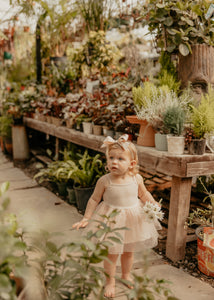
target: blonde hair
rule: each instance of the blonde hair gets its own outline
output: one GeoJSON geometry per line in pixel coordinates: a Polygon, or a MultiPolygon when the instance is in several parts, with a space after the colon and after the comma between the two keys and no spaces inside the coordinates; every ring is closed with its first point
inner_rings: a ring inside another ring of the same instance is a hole
{"type": "Polygon", "coordinates": [[[137,150],[135,146],[132,142],[126,142],[128,143],[128,147],[125,149],[118,143],[114,143],[107,146],[106,152],[106,156],[108,156],[110,151],[113,149],[121,149],[121,150],[129,152],[131,157],[131,160],[135,160],[136,161],[136,165],[134,165],[132,169],[130,171],[131,174],[134,175],[138,174],[139,172],[138,157],[137,150]]]}

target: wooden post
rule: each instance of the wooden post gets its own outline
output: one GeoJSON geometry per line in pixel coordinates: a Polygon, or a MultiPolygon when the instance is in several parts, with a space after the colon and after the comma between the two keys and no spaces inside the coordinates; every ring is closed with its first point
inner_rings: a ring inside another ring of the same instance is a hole
{"type": "Polygon", "coordinates": [[[55,159],[58,160],[59,158],[59,138],[56,137],[55,150],[55,159]]]}
{"type": "Polygon", "coordinates": [[[168,226],[168,230],[166,248],[166,256],[173,261],[175,261],[183,259],[185,255],[186,237],[186,229],[184,228],[185,222],[189,214],[190,200],[191,189],[192,179],[191,177],[187,178],[182,178],[174,176],[172,178],[172,183],[170,199],[169,215],[168,226]]]}

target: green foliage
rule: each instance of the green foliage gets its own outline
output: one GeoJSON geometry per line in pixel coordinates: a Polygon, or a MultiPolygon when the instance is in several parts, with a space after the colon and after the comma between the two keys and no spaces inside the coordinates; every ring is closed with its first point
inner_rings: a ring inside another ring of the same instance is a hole
{"type": "Polygon", "coordinates": [[[42,255],[36,260],[39,264],[40,276],[44,281],[47,292],[47,298],[51,300],[65,299],[76,300],[88,299],[88,296],[91,295],[93,299],[97,299],[104,300],[104,280],[105,282],[104,269],[97,264],[108,258],[108,247],[112,246],[115,243],[121,243],[121,236],[119,231],[128,229],[126,228],[119,228],[111,229],[111,224],[114,223],[114,218],[119,212],[115,210],[107,216],[103,216],[103,222],[94,220],[97,224],[97,228],[94,232],[89,231],[76,241],[71,242],[58,245],[53,242],[53,235],[46,232],[42,232],[34,235],[31,245],[29,250],[42,255]]]}
{"type": "Polygon", "coordinates": [[[176,67],[172,61],[171,58],[171,54],[165,51],[161,51],[161,54],[159,58],[159,62],[161,66],[160,75],[161,77],[162,73],[162,72],[166,71],[174,77],[176,77],[177,71],[176,72],[176,67]]]}
{"type": "Polygon", "coordinates": [[[56,65],[52,62],[50,67],[48,68],[47,75],[51,80],[51,86],[55,88],[56,88],[58,94],[67,94],[72,91],[71,90],[71,84],[75,85],[75,81],[77,78],[77,73],[76,73],[74,64],[71,61],[67,60],[66,64],[62,65],[56,65]]]}
{"type": "Polygon", "coordinates": [[[204,138],[206,134],[211,133],[214,129],[214,90],[210,88],[209,87],[208,93],[204,95],[202,94],[201,100],[198,106],[192,106],[192,110],[191,119],[193,126],[193,130],[196,137],[200,139],[204,138]]]}
{"type": "Polygon", "coordinates": [[[94,31],[102,30],[106,30],[109,24],[109,20],[111,16],[112,9],[112,5],[116,2],[111,0],[110,1],[102,0],[96,1],[98,0],[89,0],[91,1],[84,0],[80,0],[75,2],[86,24],[86,28],[87,32],[94,31]]]}
{"type": "Polygon", "coordinates": [[[166,130],[168,130],[168,134],[169,133],[173,135],[179,136],[181,135],[184,128],[185,117],[185,113],[181,106],[171,106],[167,108],[163,115],[163,123],[166,130]]]}
{"type": "Polygon", "coordinates": [[[9,187],[9,183],[6,182],[1,185],[0,190],[0,242],[1,246],[0,257],[0,299],[5,300],[9,299],[12,300],[18,299],[16,297],[16,285],[15,281],[11,277],[11,273],[19,277],[23,277],[27,276],[26,259],[24,252],[26,248],[26,244],[22,241],[17,233],[18,226],[16,218],[17,217],[13,214],[6,211],[10,201],[9,198],[5,196],[5,194],[9,187]]]}
{"type": "MultiPolygon", "coordinates": [[[[31,59],[29,59],[29,57],[26,57],[17,62],[12,64],[7,70],[7,80],[12,83],[13,82],[15,82],[20,83],[24,81],[29,80],[35,79],[36,74],[35,73],[34,61],[31,59]]],[[[30,55],[30,58],[33,56],[31,55],[30,55]]]]}
{"type": "Polygon", "coordinates": [[[174,76],[166,70],[162,70],[164,71],[159,74],[159,85],[162,86],[167,86],[171,92],[171,90],[173,91],[177,94],[178,94],[180,87],[180,82],[178,81],[177,80],[175,76],[174,76]]]}
{"type": "Polygon", "coordinates": [[[132,92],[134,104],[139,110],[143,107],[147,107],[147,102],[148,100],[151,101],[153,100],[152,95],[153,95],[153,91],[157,88],[153,82],[149,81],[145,82],[144,81],[143,88],[142,86],[134,87],[132,88],[132,92]]]}
{"type": "Polygon", "coordinates": [[[43,167],[44,166],[39,164],[38,166],[40,169],[41,165],[42,167],[36,175],[35,174],[34,179],[38,179],[38,182],[41,183],[44,181],[55,182],[66,182],[68,181],[68,177],[66,172],[63,167],[64,161],[55,161],[48,163],[46,167],[43,167]]]}
{"type": "Polygon", "coordinates": [[[105,33],[102,31],[94,32],[96,31],[91,31],[89,34],[89,38],[76,54],[74,54],[74,62],[76,62],[79,67],[79,71],[81,74],[84,73],[84,68],[92,68],[98,69],[101,73],[105,73],[106,72],[113,61],[114,57],[113,47],[110,43],[106,41],[105,37],[105,33]]]}
{"type": "Polygon", "coordinates": [[[39,179],[39,183],[42,183],[43,181],[58,182],[66,182],[71,181],[76,185],[82,187],[89,187],[94,186],[98,178],[102,176],[105,172],[104,170],[104,166],[100,158],[100,154],[97,154],[93,157],[88,154],[88,149],[83,154],[77,153],[71,157],[66,160],[61,160],[55,161],[48,163],[46,167],[40,169],[40,170],[34,177],[34,179],[39,179]]]}
{"type": "Polygon", "coordinates": [[[78,162],[75,163],[75,167],[69,172],[68,177],[73,180],[75,185],[77,185],[81,187],[89,187],[94,186],[96,182],[105,172],[104,166],[102,161],[100,158],[100,154],[96,154],[93,158],[88,154],[88,150],[84,150],[86,151],[82,154],[78,154],[79,157],[78,162]]]}
{"type": "Polygon", "coordinates": [[[185,56],[191,53],[191,44],[205,44],[213,46],[214,44],[214,21],[211,19],[206,19],[205,16],[211,3],[205,0],[193,1],[184,0],[180,1],[174,0],[167,0],[163,2],[162,0],[150,0],[148,4],[145,5],[144,10],[142,14],[145,18],[145,25],[148,25],[149,31],[155,35],[157,47],[161,48],[164,51],[171,53],[179,53],[185,56]]]}
{"type": "Polygon", "coordinates": [[[11,138],[12,136],[12,128],[13,120],[11,116],[7,115],[4,115],[0,116],[0,135],[4,138],[11,138]]]}
{"type": "Polygon", "coordinates": [[[197,191],[201,193],[201,195],[203,198],[203,202],[205,202],[209,201],[208,207],[206,208],[199,208],[193,209],[193,210],[189,215],[186,222],[188,226],[196,225],[211,226],[213,227],[214,225],[214,189],[213,185],[214,181],[214,175],[212,175],[208,178],[204,176],[197,178],[196,187],[197,187],[197,191]]]}

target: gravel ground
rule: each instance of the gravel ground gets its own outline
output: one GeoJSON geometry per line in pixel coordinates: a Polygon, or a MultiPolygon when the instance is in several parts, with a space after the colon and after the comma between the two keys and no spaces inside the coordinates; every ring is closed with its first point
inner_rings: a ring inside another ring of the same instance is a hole
{"type": "MultiPolygon", "coordinates": [[[[165,250],[166,242],[167,230],[164,226],[163,229],[160,233],[160,238],[158,246],[154,249],[158,254],[162,255],[165,262],[177,268],[183,269],[184,271],[201,280],[207,283],[213,287],[214,289],[214,282],[213,277],[209,277],[204,274],[200,272],[197,266],[197,241],[195,241],[187,243],[186,250],[186,254],[184,259],[180,261],[174,263],[165,256],[165,250]]],[[[36,168],[37,161],[33,156],[31,159],[26,162],[19,162],[15,163],[15,166],[22,169],[25,173],[27,175],[32,178],[38,172],[36,168]]],[[[43,183],[42,185],[51,190],[51,191],[56,193],[56,191],[52,185],[48,183],[43,183]]]]}

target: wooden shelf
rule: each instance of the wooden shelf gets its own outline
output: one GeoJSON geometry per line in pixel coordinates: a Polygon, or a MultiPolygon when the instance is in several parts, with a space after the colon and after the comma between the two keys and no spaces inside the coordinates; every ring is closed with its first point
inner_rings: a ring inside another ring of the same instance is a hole
{"type": "MultiPolygon", "coordinates": [[[[138,152],[139,161],[139,165],[150,171],[163,173],[170,176],[187,177],[192,177],[200,175],[206,175],[214,173],[214,154],[210,153],[206,153],[203,155],[178,155],[174,156],[170,155],[165,151],[159,151],[152,147],[145,147],[136,145],[138,152]]],[[[91,134],[86,134],[82,132],[71,129],[64,126],[58,126],[30,118],[24,118],[24,122],[26,126],[39,131],[76,144],[104,153],[106,151],[101,148],[104,138],[103,136],[98,136],[91,134]]]]}

